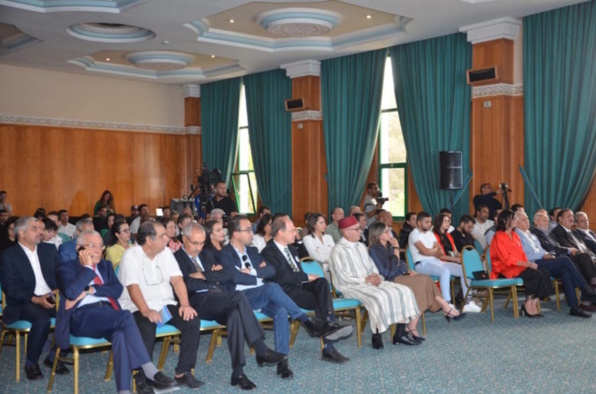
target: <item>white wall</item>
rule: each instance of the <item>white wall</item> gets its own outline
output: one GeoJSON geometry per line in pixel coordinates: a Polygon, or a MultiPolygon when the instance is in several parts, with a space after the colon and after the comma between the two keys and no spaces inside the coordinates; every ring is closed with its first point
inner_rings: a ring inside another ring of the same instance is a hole
{"type": "Polygon", "coordinates": [[[184,94],[180,86],[135,81],[91,75],[74,74],[38,69],[4,65],[0,65],[0,114],[18,116],[76,120],[85,121],[167,126],[172,127],[184,127],[184,94]]]}

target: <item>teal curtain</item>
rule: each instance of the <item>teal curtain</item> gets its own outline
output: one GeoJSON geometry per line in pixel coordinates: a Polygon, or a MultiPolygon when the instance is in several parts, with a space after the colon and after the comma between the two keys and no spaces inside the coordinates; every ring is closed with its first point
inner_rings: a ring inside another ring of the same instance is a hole
{"type": "Polygon", "coordinates": [[[221,171],[223,180],[229,185],[230,176],[234,168],[238,149],[238,131],[239,109],[241,86],[241,77],[201,85],[201,106],[202,156],[204,161],[208,166],[210,170],[217,168],[221,171]]]}
{"type": "MultiPolygon", "coordinates": [[[[466,70],[471,68],[472,49],[463,33],[450,35],[397,46],[389,49],[392,62],[396,99],[413,181],[424,210],[434,215],[444,208],[450,206],[454,192],[440,190],[439,151],[462,151],[463,178],[468,175],[470,158],[470,124],[471,90],[466,81],[466,70]]],[[[467,188],[462,192],[462,198],[453,206],[454,222],[457,223],[461,214],[469,212],[469,192],[467,188]]]]}
{"type": "Polygon", "coordinates": [[[291,114],[285,110],[285,100],[292,97],[292,85],[284,70],[275,70],[249,75],[244,77],[249,129],[249,135],[255,173],[260,197],[264,204],[270,207],[273,213],[282,212],[291,215],[292,211],[292,158],[291,135],[291,114]]]}
{"type": "Polygon", "coordinates": [[[359,205],[365,188],[365,184],[374,153],[378,132],[385,60],[387,55],[386,49],[382,49],[323,61],[321,65],[321,86],[325,150],[326,154],[329,208],[330,213],[335,207],[341,207],[345,210],[354,205],[359,205]]]}
{"type": "MultiPolygon", "coordinates": [[[[535,15],[524,18],[523,54],[524,84],[525,169],[538,197],[547,209],[556,206],[564,206],[575,210],[580,208],[587,194],[596,170],[596,1],[584,3],[535,15]]],[[[533,212],[540,206],[532,198],[529,192],[525,192],[526,212],[533,212]]]]}

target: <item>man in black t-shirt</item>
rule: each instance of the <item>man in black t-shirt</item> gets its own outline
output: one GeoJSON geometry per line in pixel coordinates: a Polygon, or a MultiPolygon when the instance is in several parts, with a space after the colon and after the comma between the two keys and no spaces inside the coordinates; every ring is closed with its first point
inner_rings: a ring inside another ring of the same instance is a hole
{"type": "Polygon", "coordinates": [[[496,190],[498,191],[493,191],[492,187],[490,183],[484,183],[480,189],[481,194],[474,196],[473,200],[475,212],[480,205],[486,205],[489,209],[489,217],[494,217],[496,210],[502,208],[502,204],[495,197],[503,193],[501,189],[496,190]]]}
{"type": "Polygon", "coordinates": [[[210,213],[213,209],[217,208],[222,209],[225,213],[227,217],[232,217],[238,214],[238,209],[236,204],[233,200],[228,197],[227,188],[225,182],[218,182],[215,188],[215,195],[213,199],[207,203],[207,213],[210,213]]]}
{"type": "Polygon", "coordinates": [[[471,233],[475,223],[475,219],[471,216],[465,213],[461,218],[458,227],[451,232],[451,235],[453,239],[458,252],[461,253],[464,246],[470,246],[474,247],[474,239],[471,233]]]}

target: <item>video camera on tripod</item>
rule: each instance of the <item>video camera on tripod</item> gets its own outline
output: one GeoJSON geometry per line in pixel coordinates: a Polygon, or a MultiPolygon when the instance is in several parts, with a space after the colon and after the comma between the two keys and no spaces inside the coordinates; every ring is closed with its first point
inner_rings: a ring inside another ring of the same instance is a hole
{"type": "Polygon", "coordinates": [[[206,211],[207,205],[214,197],[213,190],[217,183],[222,181],[222,172],[217,168],[210,170],[204,161],[201,166],[201,175],[197,178],[198,184],[196,187],[191,184],[191,194],[189,197],[189,201],[195,194],[194,202],[200,218],[206,218],[206,211]]]}

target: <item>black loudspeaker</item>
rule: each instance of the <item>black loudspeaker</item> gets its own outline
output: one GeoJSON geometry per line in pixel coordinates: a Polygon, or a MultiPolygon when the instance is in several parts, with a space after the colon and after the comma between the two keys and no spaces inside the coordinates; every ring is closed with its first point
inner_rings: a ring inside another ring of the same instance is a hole
{"type": "Polygon", "coordinates": [[[462,155],[462,151],[440,151],[440,188],[443,190],[453,190],[462,189],[463,185],[462,155]]]}
{"type": "Polygon", "coordinates": [[[291,98],[293,99],[289,99],[285,100],[286,111],[290,112],[303,110],[305,107],[304,100],[301,98],[291,98]]]}

